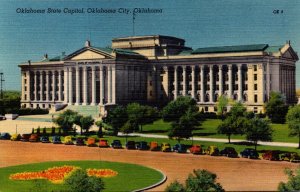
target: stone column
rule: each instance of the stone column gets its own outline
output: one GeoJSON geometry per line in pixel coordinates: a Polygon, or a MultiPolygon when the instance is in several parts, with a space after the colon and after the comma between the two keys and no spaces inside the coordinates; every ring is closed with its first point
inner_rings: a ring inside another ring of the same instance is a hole
{"type": "Polygon", "coordinates": [[[46,71],[46,100],[48,103],[49,99],[49,92],[50,92],[49,88],[50,84],[49,86],[50,82],[49,81],[50,71],[46,71]]]}
{"type": "Polygon", "coordinates": [[[99,105],[104,105],[104,86],[105,88],[104,83],[104,71],[103,66],[100,66],[99,69],[100,85],[100,101],[99,105]]]}
{"type": "Polygon", "coordinates": [[[52,74],[52,101],[55,101],[55,99],[56,93],[55,95],[56,91],[56,84],[55,71],[53,71],[52,74]]]}
{"type": "Polygon", "coordinates": [[[174,67],[174,100],[176,100],[178,96],[178,75],[177,68],[179,67],[175,66],[174,67]]]}
{"type": "Polygon", "coordinates": [[[68,94],[69,98],[69,105],[72,105],[73,103],[73,89],[72,78],[72,74],[73,70],[72,67],[70,67],[68,73],[70,74],[68,75],[69,81],[68,79],[69,83],[67,84],[69,84],[68,88],[69,92],[68,94]]]}
{"type": "Polygon", "coordinates": [[[205,99],[204,101],[205,96],[204,81],[204,65],[202,65],[200,66],[201,70],[201,102],[204,103],[205,99]]]}
{"type": "Polygon", "coordinates": [[[191,66],[191,70],[192,84],[192,90],[191,95],[194,100],[195,98],[195,82],[196,84],[195,75],[195,66],[191,66]]]}
{"type": "Polygon", "coordinates": [[[114,65],[111,69],[111,80],[112,78],[111,89],[112,93],[111,94],[111,100],[112,104],[115,104],[116,102],[116,68],[114,65]]]}
{"type": "Polygon", "coordinates": [[[96,105],[96,83],[95,70],[95,66],[92,66],[92,98],[91,105],[96,105]]]}
{"type": "Polygon", "coordinates": [[[182,71],[183,75],[182,73],[183,77],[183,82],[182,80],[183,86],[183,96],[186,96],[187,94],[187,80],[186,76],[187,78],[186,71],[186,66],[182,66],[183,73],[182,71]]]}
{"type": "Polygon", "coordinates": [[[43,98],[44,94],[44,84],[43,71],[41,71],[40,74],[40,101],[43,101],[44,100],[44,96],[43,98]]]}
{"type": "Polygon", "coordinates": [[[76,66],[76,77],[75,75],[76,83],[76,101],[75,105],[79,105],[80,103],[80,73],[79,68],[80,67],[76,66]]]}
{"type": "Polygon", "coordinates": [[[34,100],[37,101],[37,90],[38,92],[37,85],[38,87],[37,78],[37,71],[35,71],[34,76],[34,100]]]}
{"type": "Polygon", "coordinates": [[[160,98],[161,94],[161,87],[162,85],[161,78],[160,74],[161,76],[161,69],[160,67],[156,67],[156,73],[155,71],[156,75],[155,73],[156,77],[156,81],[152,83],[156,83],[156,99],[157,101],[160,100],[161,96],[160,98]]]}
{"type": "Polygon", "coordinates": [[[83,71],[83,101],[82,105],[87,105],[87,67],[85,66],[84,65],[82,69],[83,71]]]}
{"type": "Polygon", "coordinates": [[[64,103],[66,104],[68,103],[69,93],[68,87],[69,87],[68,83],[69,77],[69,68],[64,68],[64,103]]]}
{"type": "Polygon", "coordinates": [[[219,95],[220,97],[223,93],[223,74],[222,65],[219,65],[219,95]]]}
{"type": "Polygon", "coordinates": [[[108,103],[110,104],[112,101],[111,97],[111,93],[112,89],[111,90],[112,81],[111,66],[109,66],[107,67],[108,71],[107,69],[108,73],[107,83],[108,87],[108,103]]]}
{"type": "Polygon", "coordinates": [[[242,101],[243,97],[242,81],[242,65],[238,65],[238,100],[241,101],[242,101]]]}
{"type": "Polygon", "coordinates": [[[214,76],[213,71],[213,65],[210,65],[210,74],[209,72],[210,76],[210,98],[209,98],[211,103],[215,102],[214,101],[214,91],[213,86],[214,78],[213,74],[214,76]]]}
{"type": "Polygon", "coordinates": [[[232,82],[233,84],[232,79],[232,65],[228,65],[228,71],[229,83],[228,98],[232,98],[232,89],[233,91],[232,82]]]}
{"type": "Polygon", "coordinates": [[[27,75],[26,76],[28,81],[27,82],[27,89],[28,87],[27,92],[27,97],[28,95],[27,100],[27,101],[31,101],[31,90],[32,92],[31,85],[31,76],[30,71],[27,71],[26,73],[27,75]]]}
{"type": "Polygon", "coordinates": [[[58,72],[58,101],[62,101],[62,72],[60,69],[58,72]]]}

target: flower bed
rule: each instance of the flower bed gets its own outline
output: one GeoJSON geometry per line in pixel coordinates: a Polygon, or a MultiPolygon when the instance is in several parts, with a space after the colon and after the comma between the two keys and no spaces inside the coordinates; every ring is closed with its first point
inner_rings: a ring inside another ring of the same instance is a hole
{"type": "Polygon", "coordinates": [[[112,177],[117,175],[119,173],[110,169],[87,169],[87,173],[89,176],[104,177],[112,177]]]}

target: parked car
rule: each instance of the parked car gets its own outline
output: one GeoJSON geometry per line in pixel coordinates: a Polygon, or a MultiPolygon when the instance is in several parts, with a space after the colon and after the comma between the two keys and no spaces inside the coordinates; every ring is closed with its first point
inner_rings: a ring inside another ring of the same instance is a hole
{"type": "Polygon", "coordinates": [[[20,141],[21,137],[21,135],[19,134],[13,134],[10,139],[12,141],[20,141]]]}
{"type": "Polygon", "coordinates": [[[0,116],[0,120],[6,120],[6,117],[1,115],[0,116]]]}
{"type": "Polygon", "coordinates": [[[171,145],[168,143],[162,143],[161,146],[161,151],[164,152],[171,152],[171,145]]]}
{"type": "Polygon", "coordinates": [[[52,139],[52,143],[55,144],[62,144],[60,136],[53,136],[52,139]]]}
{"type": "Polygon", "coordinates": [[[64,144],[67,145],[73,145],[74,144],[73,141],[72,136],[65,136],[64,139],[64,144]]]}
{"type": "Polygon", "coordinates": [[[201,145],[191,145],[193,146],[189,149],[190,151],[190,153],[195,154],[203,154],[203,151],[201,145]]]}
{"type": "Polygon", "coordinates": [[[300,160],[300,155],[299,157],[298,153],[294,152],[286,152],[288,153],[284,153],[280,155],[280,160],[294,162],[299,162],[300,160]]]}
{"type": "Polygon", "coordinates": [[[180,143],[176,144],[175,144],[172,149],[174,152],[181,153],[186,153],[187,149],[185,145],[183,144],[178,144],[180,143]]]}
{"type": "Polygon", "coordinates": [[[29,142],[38,142],[40,140],[38,134],[31,134],[30,139],[29,137],[29,142]]]}
{"type": "Polygon", "coordinates": [[[109,146],[108,141],[105,139],[101,139],[99,142],[99,147],[104,148],[108,148],[109,146]]]}
{"type": "Polygon", "coordinates": [[[115,149],[119,149],[122,148],[122,145],[120,140],[113,140],[112,144],[111,142],[111,147],[115,149]]]}
{"type": "Polygon", "coordinates": [[[47,136],[42,136],[40,139],[41,142],[44,143],[50,143],[49,137],[47,136]]]}
{"type": "Polygon", "coordinates": [[[96,143],[96,139],[92,137],[88,138],[87,142],[87,146],[90,147],[96,147],[97,146],[96,143]]]}
{"type": "Polygon", "coordinates": [[[266,151],[262,156],[262,158],[266,160],[277,161],[280,159],[279,154],[280,156],[280,151],[276,150],[268,150],[270,151],[266,151]]]}
{"type": "Polygon", "coordinates": [[[204,152],[205,154],[213,156],[218,156],[219,155],[219,151],[218,147],[214,146],[208,146],[208,147],[204,152]]]}
{"type": "Polygon", "coordinates": [[[248,148],[245,149],[241,152],[240,153],[241,157],[252,159],[257,159],[259,156],[258,152],[254,149],[248,148]]]}
{"type": "Polygon", "coordinates": [[[0,138],[2,140],[10,140],[11,136],[9,133],[3,132],[5,133],[1,133],[0,138]]]}
{"type": "Polygon", "coordinates": [[[79,137],[79,138],[76,139],[76,145],[79,146],[85,146],[84,138],[79,137]]]}
{"type": "Polygon", "coordinates": [[[150,151],[160,151],[160,145],[159,147],[158,142],[153,141],[151,142],[150,143],[150,151]]]}
{"type": "Polygon", "coordinates": [[[27,142],[28,142],[31,135],[32,134],[22,134],[21,137],[20,141],[27,142]]]}
{"type": "Polygon", "coordinates": [[[147,142],[143,141],[140,141],[136,143],[136,149],[141,150],[149,150],[149,146],[148,146],[147,142]]]}
{"type": "Polygon", "coordinates": [[[135,141],[128,141],[126,144],[126,149],[136,149],[135,141]]]}
{"type": "Polygon", "coordinates": [[[233,147],[225,147],[224,149],[220,151],[220,155],[229,157],[236,158],[238,157],[238,153],[236,151],[233,147]]]}

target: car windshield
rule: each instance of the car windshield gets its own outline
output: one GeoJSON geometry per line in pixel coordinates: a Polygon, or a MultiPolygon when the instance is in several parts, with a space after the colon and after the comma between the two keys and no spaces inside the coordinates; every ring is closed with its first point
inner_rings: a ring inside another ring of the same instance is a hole
{"type": "Polygon", "coordinates": [[[116,144],[120,144],[120,141],[118,140],[114,140],[113,143],[116,144]]]}

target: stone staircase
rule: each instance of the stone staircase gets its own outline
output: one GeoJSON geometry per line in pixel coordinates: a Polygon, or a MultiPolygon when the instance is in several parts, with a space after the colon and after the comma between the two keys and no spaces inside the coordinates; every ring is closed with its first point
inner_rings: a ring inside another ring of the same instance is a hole
{"type": "Polygon", "coordinates": [[[100,111],[99,106],[88,106],[90,105],[84,106],[69,105],[61,111],[69,110],[67,109],[75,111],[82,115],[86,116],[90,115],[94,118],[99,118],[99,115],[100,111]]]}

